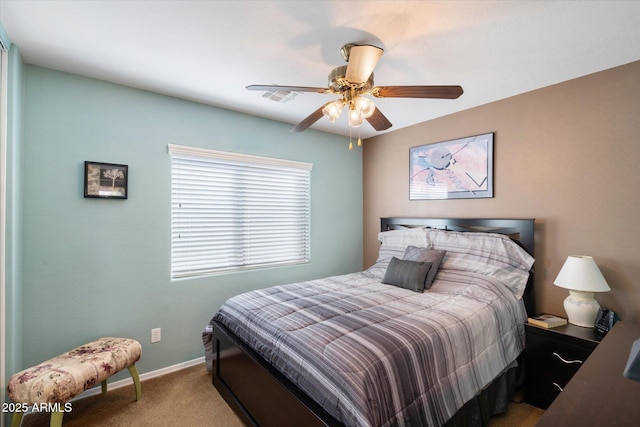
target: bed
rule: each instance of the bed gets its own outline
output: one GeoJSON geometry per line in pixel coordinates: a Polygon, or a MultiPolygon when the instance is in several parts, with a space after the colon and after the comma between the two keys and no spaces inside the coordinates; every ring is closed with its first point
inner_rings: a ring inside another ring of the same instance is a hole
{"type": "Polygon", "coordinates": [[[533,313],[533,220],[393,218],[381,218],[379,257],[373,266],[361,272],[253,291],[230,298],[213,317],[209,358],[214,360],[213,385],[248,425],[273,426],[301,426],[486,425],[491,414],[504,411],[511,393],[521,379],[519,359],[524,348],[524,324],[528,313],[533,313]]]}

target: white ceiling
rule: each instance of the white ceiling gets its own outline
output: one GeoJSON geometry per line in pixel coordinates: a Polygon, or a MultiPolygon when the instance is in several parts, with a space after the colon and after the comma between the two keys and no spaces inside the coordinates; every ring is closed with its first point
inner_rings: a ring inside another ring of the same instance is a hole
{"type": "MultiPolygon", "coordinates": [[[[284,104],[262,98],[262,93],[244,90],[248,84],[269,84],[326,87],[329,70],[345,63],[339,53],[340,47],[350,42],[375,44],[386,50],[374,73],[377,85],[461,85],[465,92],[458,100],[378,98],[374,102],[393,124],[393,130],[640,59],[640,1],[233,1],[99,1],[56,1],[0,0],[0,20],[12,42],[18,46],[26,63],[83,75],[294,124],[333,98],[325,94],[305,93],[284,104]]],[[[335,124],[322,117],[312,128],[345,135],[349,133],[344,116],[335,124]]],[[[363,138],[379,134],[366,122],[359,130],[363,138]]]]}

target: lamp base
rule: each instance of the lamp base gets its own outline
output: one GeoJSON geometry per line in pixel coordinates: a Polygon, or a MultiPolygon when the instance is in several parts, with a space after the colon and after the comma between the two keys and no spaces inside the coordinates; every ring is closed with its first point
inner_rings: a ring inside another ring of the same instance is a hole
{"type": "Polygon", "coordinates": [[[594,328],[597,313],[600,307],[599,303],[594,298],[594,293],[573,290],[569,290],[569,296],[564,301],[564,307],[567,314],[569,323],[583,327],[594,328]]]}

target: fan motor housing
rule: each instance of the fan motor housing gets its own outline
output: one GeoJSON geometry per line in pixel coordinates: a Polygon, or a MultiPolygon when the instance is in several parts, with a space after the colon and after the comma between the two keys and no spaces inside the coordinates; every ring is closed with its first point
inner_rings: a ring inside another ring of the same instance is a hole
{"type": "Polygon", "coordinates": [[[373,72],[370,76],[366,83],[360,84],[352,84],[345,78],[346,74],[347,66],[345,65],[334,68],[329,74],[328,79],[328,86],[331,91],[337,94],[341,94],[346,91],[347,91],[353,87],[357,88],[360,93],[369,91],[373,86],[373,72]]]}

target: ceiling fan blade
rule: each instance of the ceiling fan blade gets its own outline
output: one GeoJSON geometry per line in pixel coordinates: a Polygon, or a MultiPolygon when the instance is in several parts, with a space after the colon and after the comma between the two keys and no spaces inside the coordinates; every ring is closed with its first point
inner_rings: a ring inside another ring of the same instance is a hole
{"type": "Polygon", "coordinates": [[[430,98],[455,99],[462,95],[463,91],[462,86],[378,86],[371,89],[371,94],[377,97],[417,98],[430,98]]]}
{"type": "Polygon", "coordinates": [[[380,110],[376,107],[373,114],[368,118],[366,119],[372,126],[375,130],[380,131],[388,129],[392,126],[391,122],[387,118],[380,110]]]}
{"type": "Polygon", "coordinates": [[[265,91],[267,92],[274,91],[305,92],[330,93],[327,88],[308,87],[296,86],[290,86],[268,85],[250,85],[245,87],[247,90],[258,91],[265,91]]]}
{"type": "Polygon", "coordinates": [[[383,49],[369,45],[355,45],[350,48],[349,58],[346,72],[345,79],[351,83],[360,84],[367,82],[379,60],[383,52],[383,49]]]}
{"type": "Polygon", "coordinates": [[[323,112],[324,104],[310,115],[304,119],[293,128],[289,131],[294,132],[301,132],[305,130],[312,125],[321,118],[323,117],[323,112]]]}

